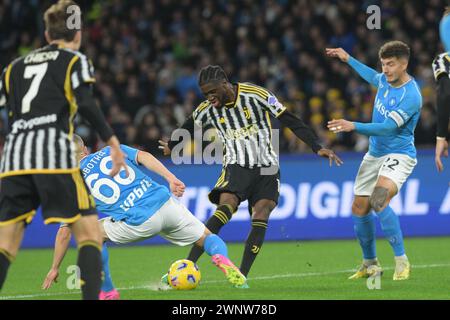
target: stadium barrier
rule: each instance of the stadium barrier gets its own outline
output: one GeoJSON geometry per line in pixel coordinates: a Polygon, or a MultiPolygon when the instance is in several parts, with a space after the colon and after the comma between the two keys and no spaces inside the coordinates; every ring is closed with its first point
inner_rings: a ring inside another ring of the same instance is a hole
{"type": "MultiPolygon", "coordinates": [[[[266,237],[270,241],[309,240],[354,238],[353,224],[351,218],[351,205],[353,193],[353,182],[363,155],[359,153],[346,153],[341,155],[345,163],[340,167],[328,167],[328,161],[313,155],[293,156],[281,156],[281,180],[279,205],[272,214],[266,237]]],[[[449,169],[440,174],[436,173],[433,150],[418,150],[418,164],[399,194],[392,201],[391,206],[400,217],[404,236],[437,236],[450,235],[450,202],[449,169]]],[[[221,172],[221,165],[171,165],[170,161],[164,162],[187,186],[185,194],[180,200],[203,222],[212,214],[214,207],[207,199],[208,192],[214,186],[221,172]]],[[[39,212],[31,224],[27,228],[22,247],[52,247],[58,225],[44,226],[39,212]]],[[[227,225],[222,230],[220,235],[227,241],[245,241],[251,225],[246,201],[227,225]]],[[[156,237],[138,244],[152,244],[167,243],[164,239],[156,237]]],[[[377,229],[378,236],[383,236],[378,224],[377,229]]],[[[153,175],[156,181],[161,181],[153,175]]]]}

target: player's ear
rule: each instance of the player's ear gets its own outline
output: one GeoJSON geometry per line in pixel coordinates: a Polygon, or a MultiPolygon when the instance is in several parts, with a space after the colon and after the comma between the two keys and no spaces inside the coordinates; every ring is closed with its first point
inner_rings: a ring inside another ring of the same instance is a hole
{"type": "Polygon", "coordinates": [[[53,40],[50,38],[50,37],[49,33],[46,31],[45,32],[45,38],[48,44],[49,43],[53,40]]]}
{"type": "Polygon", "coordinates": [[[76,50],[80,50],[79,49],[81,45],[82,36],[81,38],[81,32],[82,31],[78,30],[75,35],[73,42],[76,44],[77,48],[76,50]]]}
{"type": "Polygon", "coordinates": [[[402,67],[402,68],[405,72],[408,66],[408,59],[404,58],[401,58],[400,60],[402,67]]]}

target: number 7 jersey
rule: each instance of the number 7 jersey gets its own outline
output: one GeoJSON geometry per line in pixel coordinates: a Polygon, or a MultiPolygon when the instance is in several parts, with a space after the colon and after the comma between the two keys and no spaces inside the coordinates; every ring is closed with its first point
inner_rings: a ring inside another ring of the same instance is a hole
{"type": "Polygon", "coordinates": [[[95,82],[93,68],[86,56],[77,51],[60,48],[56,45],[49,45],[33,51],[23,57],[17,59],[4,68],[0,78],[0,107],[6,107],[8,118],[8,133],[0,166],[0,177],[23,174],[71,173],[78,169],[78,163],[76,159],[75,145],[72,141],[73,126],[72,122],[78,108],[73,92],[81,85],[95,82]]]}
{"type": "Polygon", "coordinates": [[[168,188],[155,182],[141,170],[137,161],[138,150],[121,144],[121,149],[126,155],[126,162],[129,174],[127,178],[123,168],[116,177],[111,177],[109,173],[112,167],[112,162],[110,154],[110,147],[107,147],[82,159],[80,163],[80,167],[85,181],[94,197],[97,208],[100,212],[110,216],[116,221],[123,221],[131,225],[139,225],[147,220],[168,201],[171,195],[168,188]]]}

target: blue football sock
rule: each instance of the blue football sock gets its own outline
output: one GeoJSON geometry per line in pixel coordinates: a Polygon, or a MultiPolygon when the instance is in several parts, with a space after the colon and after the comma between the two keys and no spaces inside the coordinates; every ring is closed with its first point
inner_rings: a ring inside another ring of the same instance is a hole
{"type": "Polygon", "coordinates": [[[210,256],[212,256],[216,254],[220,254],[226,257],[228,257],[228,252],[227,247],[224,241],[218,236],[214,234],[210,234],[205,238],[204,243],[204,249],[206,253],[210,256]]]}
{"type": "Polygon", "coordinates": [[[383,231],[385,236],[388,240],[390,244],[393,249],[395,256],[401,256],[405,254],[402,231],[401,230],[398,216],[395,213],[389,205],[385,209],[378,213],[380,219],[381,227],[383,231]]]}
{"type": "Polygon", "coordinates": [[[104,279],[101,288],[102,291],[108,292],[114,289],[114,286],[111,277],[109,267],[109,253],[107,248],[106,243],[103,244],[102,253],[102,263],[104,275],[104,279]]]}
{"type": "Polygon", "coordinates": [[[352,215],[354,223],[354,229],[359,242],[363,252],[363,257],[368,260],[376,258],[376,232],[375,217],[371,212],[367,215],[362,217],[354,215],[352,215]]]}

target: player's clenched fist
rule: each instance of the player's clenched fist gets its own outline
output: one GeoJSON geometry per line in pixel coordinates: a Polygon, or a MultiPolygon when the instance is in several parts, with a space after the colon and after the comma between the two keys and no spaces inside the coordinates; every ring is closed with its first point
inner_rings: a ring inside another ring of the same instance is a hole
{"type": "Polygon", "coordinates": [[[180,197],[184,194],[185,188],[185,184],[181,181],[175,177],[169,180],[170,189],[173,194],[178,197],[180,197]]]}

